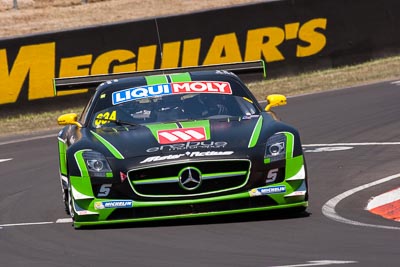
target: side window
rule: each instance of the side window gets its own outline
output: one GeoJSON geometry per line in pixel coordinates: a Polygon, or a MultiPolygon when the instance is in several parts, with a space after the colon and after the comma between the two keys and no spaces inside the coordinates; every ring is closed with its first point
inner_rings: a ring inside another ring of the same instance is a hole
{"type": "Polygon", "coordinates": [[[239,98],[239,96],[237,99],[241,109],[244,115],[249,116],[249,115],[253,115],[258,113],[256,108],[250,99],[246,98],[247,97],[243,97],[239,98]]]}
{"type": "Polygon", "coordinates": [[[93,101],[94,97],[94,95],[93,95],[88,102],[85,107],[81,114],[80,119],[79,117],[79,121],[83,124],[85,124],[85,122],[86,122],[88,118],[87,119],[88,113],[89,107],[90,107],[93,101]]]}

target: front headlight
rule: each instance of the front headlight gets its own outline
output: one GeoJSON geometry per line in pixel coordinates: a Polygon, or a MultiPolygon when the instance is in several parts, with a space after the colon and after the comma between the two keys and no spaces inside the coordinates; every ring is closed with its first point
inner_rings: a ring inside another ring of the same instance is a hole
{"type": "Polygon", "coordinates": [[[93,177],[108,177],[112,176],[112,171],[105,157],[101,153],[93,151],[86,151],[83,153],[83,157],[87,167],[90,176],[93,177]]]}
{"type": "Polygon", "coordinates": [[[265,153],[264,158],[269,160],[269,162],[271,162],[280,160],[285,159],[286,155],[286,135],[282,133],[279,133],[272,136],[267,140],[265,153]]]}

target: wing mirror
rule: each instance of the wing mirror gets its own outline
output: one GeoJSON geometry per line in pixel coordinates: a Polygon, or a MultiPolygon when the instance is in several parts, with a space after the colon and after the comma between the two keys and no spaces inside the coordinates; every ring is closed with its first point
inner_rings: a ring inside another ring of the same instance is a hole
{"type": "Polygon", "coordinates": [[[266,100],[268,101],[268,105],[265,107],[265,111],[270,111],[273,107],[285,105],[287,104],[287,100],[285,96],[283,95],[277,94],[267,95],[266,100]]]}
{"type": "Polygon", "coordinates": [[[68,113],[70,114],[65,114],[58,117],[58,121],[57,119],[59,125],[75,125],[79,127],[83,127],[82,126],[77,120],[78,115],[75,113],[68,113]]]}

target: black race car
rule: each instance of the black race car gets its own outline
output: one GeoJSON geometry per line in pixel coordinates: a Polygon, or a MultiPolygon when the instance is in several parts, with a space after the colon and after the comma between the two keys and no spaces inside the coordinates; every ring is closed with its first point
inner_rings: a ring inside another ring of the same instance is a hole
{"type": "Polygon", "coordinates": [[[201,68],[190,71],[183,69],[165,71],[154,76],[152,72],[81,77],[55,80],[55,89],[59,90],[99,85],[79,118],[76,114],[66,114],[58,118],[59,125],[66,125],[58,135],[59,158],[62,190],[66,209],[73,219],[74,227],[91,225],[216,215],[290,208],[305,209],[308,204],[307,178],[304,158],[298,130],[277,120],[271,111],[271,107],[286,104],[286,97],[279,95],[267,96],[268,104],[264,111],[249,90],[235,73],[251,70],[253,66],[259,67],[260,63],[244,63],[216,66],[205,70],[201,68]]]}

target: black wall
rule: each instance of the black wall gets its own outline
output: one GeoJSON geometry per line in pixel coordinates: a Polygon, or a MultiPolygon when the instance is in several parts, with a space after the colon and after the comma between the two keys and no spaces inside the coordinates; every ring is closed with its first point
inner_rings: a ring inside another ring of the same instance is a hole
{"type": "Polygon", "coordinates": [[[207,11],[196,13],[100,26],[0,40],[0,105],[26,102],[53,96],[52,77],[72,76],[186,66],[264,59],[267,63],[267,74],[268,78],[312,70],[335,67],[363,62],[371,59],[398,54],[400,50],[400,0],[282,0],[207,11]]]}

